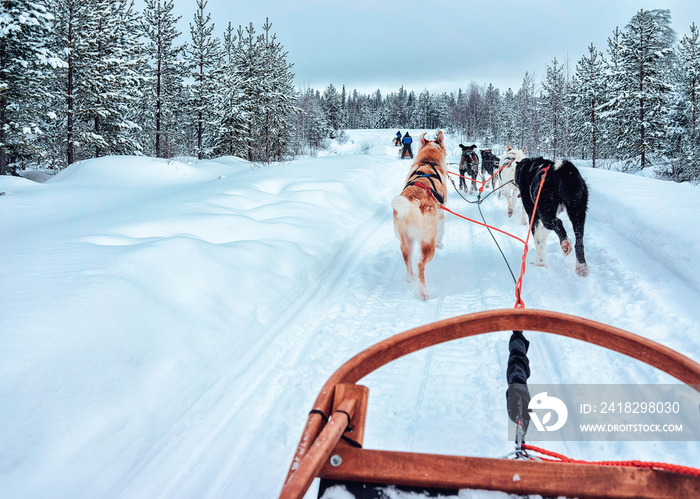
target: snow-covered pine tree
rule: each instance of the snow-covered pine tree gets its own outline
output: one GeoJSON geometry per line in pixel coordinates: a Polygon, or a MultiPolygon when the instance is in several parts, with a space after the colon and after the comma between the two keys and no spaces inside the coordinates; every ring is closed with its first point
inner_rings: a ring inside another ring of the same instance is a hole
{"type": "Polygon", "coordinates": [[[641,10],[635,15],[622,33],[621,42],[621,63],[623,70],[623,132],[618,143],[618,150],[629,166],[644,168],[649,166],[650,154],[664,151],[664,140],[668,123],[668,113],[671,97],[670,73],[674,33],[670,26],[670,11],[664,9],[648,10],[641,10]]]}
{"type": "Polygon", "coordinates": [[[519,148],[517,125],[517,119],[518,113],[516,96],[511,88],[508,88],[504,96],[502,117],[503,123],[503,130],[501,140],[503,144],[515,148],[519,148]]]}
{"type": "MultiPolygon", "coordinates": [[[[276,39],[276,35],[270,34],[271,24],[267,18],[263,26],[264,36],[261,40],[264,44],[262,48],[262,63],[264,96],[263,101],[264,106],[263,111],[262,132],[260,136],[264,143],[261,148],[263,152],[263,159],[267,164],[273,159],[279,161],[293,154],[294,140],[294,117],[299,111],[296,105],[297,97],[293,82],[294,74],[290,71],[293,65],[287,62],[287,53],[276,39]]],[[[344,113],[341,103],[341,120],[344,113]]]]}
{"type": "Polygon", "coordinates": [[[544,115],[544,119],[543,123],[544,127],[543,133],[545,142],[548,146],[548,154],[553,159],[558,159],[563,153],[565,138],[565,102],[566,98],[565,91],[565,81],[563,67],[555,57],[552,61],[552,64],[547,66],[546,73],[546,78],[542,85],[544,90],[541,101],[542,111],[544,115]]]}
{"type": "Polygon", "coordinates": [[[677,104],[674,109],[676,112],[674,129],[679,149],[672,163],[671,177],[677,181],[700,180],[700,31],[694,22],[690,27],[690,33],[683,36],[677,48],[678,60],[676,75],[676,82],[677,104]]]}
{"type": "Polygon", "coordinates": [[[535,90],[535,83],[533,77],[526,71],[521,87],[516,94],[517,121],[516,126],[517,133],[516,142],[520,144],[514,148],[519,148],[526,147],[530,154],[538,154],[540,143],[540,115],[539,102],[535,90]]]}
{"type": "Polygon", "coordinates": [[[198,160],[210,155],[213,148],[210,137],[213,133],[214,120],[214,111],[219,107],[214,104],[217,100],[218,89],[217,82],[222,75],[220,62],[222,54],[219,39],[212,36],[215,24],[211,22],[211,14],[204,12],[207,5],[207,0],[197,0],[197,9],[194,15],[194,22],[190,23],[191,43],[187,49],[188,65],[193,82],[191,86],[192,101],[190,107],[195,121],[196,146],[195,150],[198,160]]]}
{"type": "Polygon", "coordinates": [[[432,99],[430,94],[427,89],[418,95],[417,101],[411,119],[411,128],[428,128],[429,118],[432,111],[432,99]]]}
{"type": "Polygon", "coordinates": [[[239,107],[241,85],[239,79],[240,74],[237,68],[238,59],[237,48],[237,36],[230,22],[223,35],[222,58],[222,64],[218,85],[216,104],[212,106],[216,115],[217,126],[214,133],[214,154],[219,155],[243,155],[243,150],[239,139],[244,133],[244,124],[239,107]]]}
{"type": "Polygon", "coordinates": [[[64,167],[88,156],[89,152],[84,150],[84,139],[91,139],[88,121],[88,101],[86,97],[89,93],[87,86],[94,75],[90,67],[90,39],[87,28],[90,24],[91,12],[96,8],[96,0],[55,0],[51,8],[55,16],[54,42],[56,50],[65,59],[66,65],[57,68],[54,82],[56,99],[53,107],[59,118],[52,146],[62,148],[64,153],[54,152],[55,157],[64,157],[65,161],[58,162],[58,167],[64,167]]]}
{"type": "Polygon", "coordinates": [[[600,157],[618,158],[618,145],[624,132],[623,121],[625,96],[624,83],[626,78],[622,61],[621,30],[616,26],[612,36],[607,39],[607,58],[604,57],[605,89],[599,110],[599,145],[600,157]]]}
{"type": "Polygon", "coordinates": [[[364,118],[368,128],[380,128],[386,122],[386,111],[380,89],[377,89],[369,98],[367,101],[368,105],[364,107],[364,118]]]}
{"type": "Polygon", "coordinates": [[[494,84],[489,84],[484,95],[484,100],[486,119],[487,121],[483,147],[490,148],[493,146],[493,141],[500,137],[501,128],[502,126],[501,115],[502,99],[499,90],[492,85],[494,84]]]}
{"type": "Polygon", "coordinates": [[[324,139],[328,137],[330,127],[323,109],[320,95],[312,89],[307,89],[299,98],[297,106],[300,110],[299,118],[301,119],[301,126],[299,127],[302,133],[300,139],[303,144],[308,144],[310,152],[313,156],[321,147],[324,139]]]}
{"type": "Polygon", "coordinates": [[[51,96],[47,94],[47,65],[61,66],[62,61],[55,56],[48,45],[52,18],[42,0],[13,0],[0,3],[0,175],[15,173],[23,158],[36,159],[39,153],[33,146],[39,136],[43,133],[48,116],[41,114],[39,110],[51,96]]]}
{"type": "Polygon", "coordinates": [[[264,43],[262,35],[258,36],[251,22],[245,30],[239,25],[237,37],[238,43],[236,54],[237,59],[236,68],[236,78],[240,85],[238,94],[240,115],[243,121],[243,133],[236,138],[245,158],[252,162],[259,161],[262,157],[260,136],[261,124],[264,120],[264,97],[265,91],[263,79],[264,72],[262,68],[264,43]]]}
{"type": "Polygon", "coordinates": [[[146,78],[145,89],[142,100],[140,122],[145,134],[144,148],[147,154],[162,158],[171,157],[177,154],[184,143],[182,122],[185,118],[180,113],[183,94],[183,80],[187,70],[184,61],[185,45],[179,45],[176,40],[181,34],[177,29],[176,24],[179,18],[174,16],[173,12],[174,5],[173,0],[145,0],[146,6],[143,12],[143,26],[146,40],[144,51],[149,61],[146,78]]]}
{"type": "Polygon", "coordinates": [[[466,101],[467,97],[465,92],[459,87],[455,101],[454,107],[451,111],[451,117],[454,127],[460,138],[461,143],[466,139],[465,133],[466,121],[466,101]]]}
{"type": "Polygon", "coordinates": [[[602,55],[592,43],[588,48],[588,55],[584,55],[577,63],[576,72],[572,80],[571,100],[572,114],[572,140],[576,151],[584,158],[590,157],[595,168],[598,155],[598,151],[599,107],[603,102],[606,86],[604,60],[602,55]]]}
{"type": "Polygon", "coordinates": [[[700,127],[700,31],[695,23],[692,23],[690,27],[690,33],[683,36],[678,46],[679,87],[682,94],[685,98],[686,102],[686,107],[685,111],[688,122],[688,129],[692,132],[697,131],[700,127]]]}
{"type": "Polygon", "coordinates": [[[343,115],[342,110],[341,97],[336,88],[331,83],[325,90],[323,96],[323,107],[326,114],[326,118],[331,127],[330,138],[335,138],[343,127],[342,118],[343,115]]]}
{"type": "MultiPolygon", "coordinates": [[[[95,3],[88,13],[85,26],[81,28],[81,34],[86,40],[85,45],[87,49],[83,65],[83,94],[86,123],[84,137],[82,141],[85,146],[94,145],[94,156],[98,157],[111,154],[133,154],[142,150],[136,132],[138,127],[131,118],[143,79],[140,73],[139,25],[140,17],[134,8],[134,0],[95,0],[95,3]]],[[[86,155],[90,155],[88,150],[85,150],[86,155]]]]}
{"type": "Polygon", "coordinates": [[[361,114],[364,100],[364,96],[360,95],[355,88],[347,100],[347,118],[348,128],[355,129],[361,128],[361,114]]]}

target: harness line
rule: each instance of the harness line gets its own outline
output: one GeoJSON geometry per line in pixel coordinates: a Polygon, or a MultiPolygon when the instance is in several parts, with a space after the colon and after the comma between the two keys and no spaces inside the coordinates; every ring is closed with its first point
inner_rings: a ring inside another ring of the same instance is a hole
{"type": "Polygon", "coordinates": [[[549,457],[539,457],[537,458],[544,461],[557,462],[579,464],[604,465],[609,466],[623,466],[664,470],[692,475],[696,476],[700,476],[700,469],[694,468],[687,466],[666,463],[654,462],[648,462],[635,460],[621,461],[589,461],[572,459],[560,454],[523,443],[522,448],[527,451],[531,451],[539,453],[549,457]]]}
{"type": "Polygon", "coordinates": [[[541,170],[542,176],[535,201],[525,242],[525,246],[522,260],[520,276],[515,286],[516,302],[514,308],[525,308],[525,306],[521,296],[522,286],[522,282],[526,268],[526,262],[528,250],[529,249],[528,244],[531,233],[534,220],[542,188],[546,178],[547,173],[550,167],[548,166],[541,170]]]}
{"type": "MultiPolygon", "coordinates": [[[[666,463],[633,460],[627,461],[589,461],[572,459],[560,454],[530,445],[524,443],[524,438],[527,428],[527,424],[523,419],[524,413],[522,405],[522,399],[518,397],[518,415],[516,423],[516,450],[512,453],[518,459],[522,459],[579,464],[584,464],[633,467],[655,469],[700,476],[700,469],[686,466],[666,463]],[[527,451],[536,452],[550,458],[531,455],[527,451]]],[[[529,248],[528,244],[534,221],[534,217],[549,167],[548,166],[540,171],[541,178],[533,209],[533,216],[530,221],[527,235],[524,241],[518,237],[492,226],[486,224],[480,205],[482,201],[481,196],[484,187],[491,178],[485,182],[475,181],[483,184],[476,202],[466,201],[477,204],[484,223],[479,222],[454,212],[440,204],[442,209],[458,217],[482,226],[492,229],[511,237],[523,243],[524,247],[520,276],[515,286],[516,302],[514,308],[525,308],[521,295],[522,289],[522,282],[526,268],[526,259],[529,248]]],[[[529,341],[525,340],[525,350],[523,354],[527,366],[527,348],[529,341]]],[[[529,393],[526,382],[521,382],[529,400],[529,393]]],[[[518,334],[522,335],[522,331],[514,331],[511,342],[518,334]]],[[[525,377],[529,377],[529,367],[526,367],[527,373],[525,377]]],[[[454,189],[459,192],[451,178],[454,189]]],[[[450,174],[462,176],[448,170],[450,174]]],[[[500,251],[500,244],[494,239],[500,251]]],[[[511,358],[509,359],[509,368],[511,364],[511,358]]],[[[511,357],[514,355],[511,349],[511,357]]],[[[506,260],[509,270],[510,266],[506,260]]]]}

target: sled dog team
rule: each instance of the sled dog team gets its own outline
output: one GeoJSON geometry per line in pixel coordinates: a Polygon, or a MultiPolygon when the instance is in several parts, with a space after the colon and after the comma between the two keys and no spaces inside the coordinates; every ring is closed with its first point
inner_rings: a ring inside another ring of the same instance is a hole
{"type": "MultiPolygon", "coordinates": [[[[569,255],[573,249],[576,259],[575,273],[584,278],[590,273],[585,258],[583,238],[588,198],[587,186],[578,169],[570,161],[553,161],[542,158],[525,158],[525,148],[519,150],[508,147],[504,157],[500,160],[488,150],[482,150],[482,180],[487,173],[490,177],[500,168],[500,173],[492,178],[492,189],[499,189],[498,197],[507,197],[509,217],[513,215],[517,198],[521,199],[523,207],[523,224],[533,218],[532,233],[536,251],[535,265],[546,266],[545,244],[551,230],[557,234],[564,255],[569,255]],[[557,214],[564,209],[572,223],[575,239],[573,246],[557,214]],[[537,210],[533,209],[539,191],[537,210]],[[500,178],[500,186],[496,187],[496,177],[500,178]],[[543,175],[545,179],[540,191],[543,175]]],[[[434,140],[428,140],[424,132],[419,139],[419,148],[408,174],[403,191],[392,200],[394,225],[407,271],[407,281],[415,281],[416,277],[412,263],[414,246],[419,245],[420,255],[417,265],[416,295],[425,301],[429,296],[425,280],[425,267],[433,258],[437,248],[443,248],[444,210],[447,192],[446,185],[447,175],[445,139],[441,130],[434,140]]],[[[471,181],[470,192],[476,189],[475,180],[478,174],[478,158],[474,150],[477,145],[467,146],[460,144],[462,151],[459,165],[460,175],[460,189],[467,190],[467,176],[471,181]]]]}

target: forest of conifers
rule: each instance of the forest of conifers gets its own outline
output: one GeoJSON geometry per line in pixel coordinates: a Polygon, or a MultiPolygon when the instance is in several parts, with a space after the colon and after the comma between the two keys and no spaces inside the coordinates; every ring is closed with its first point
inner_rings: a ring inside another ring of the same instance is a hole
{"type": "Polygon", "coordinates": [[[587,159],[600,168],[614,163],[630,172],[651,167],[657,175],[679,181],[700,179],[700,128],[697,121],[700,96],[700,40],[697,26],[691,21],[685,34],[673,32],[669,10],[639,10],[626,25],[611,32],[606,47],[591,47],[575,62],[552,59],[541,82],[526,72],[519,90],[465,82],[465,90],[437,93],[426,90],[418,94],[402,87],[394,92],[366,95],[329,85],[324,90],[294,87],[293,63],[267,22],[257,30],[253,25],[234,27],[229,23],[221,38],[215,36],[205,0],[199,0],[187,36],[178,31],[172,0],[145,0],[145,8],[139,13],[131,0],[15,0],[0,4],[0,174],[15,174],[25,168],[61,169],[77,161],[101,156],[138,154],[163,158],[186,156],[202,159],[232,154],[259,164],[288,160],[320,150],[331,138],[342,137],[342,129],[371,128],[406,129],[445,129],[485,147],[498,144],[526,147],[530,153],[554,158],[587,159]]]}

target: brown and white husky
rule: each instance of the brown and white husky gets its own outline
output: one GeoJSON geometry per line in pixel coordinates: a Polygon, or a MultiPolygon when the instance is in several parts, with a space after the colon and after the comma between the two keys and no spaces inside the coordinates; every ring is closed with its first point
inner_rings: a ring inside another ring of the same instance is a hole
{"type": "Polygon", "coordinates": [[[395,231],[400,240],[401,249],[407,272],[407,281],[412,281],[416,278],[412,268],[412,256],[414,243],[420,244],[421,254],[418,264],[418,288],[416,292],[419,298],[425,300],[429,297],[425,279],[425,267],[433,259],[436,248],[441,248],[444,229],[444,212],[440,207],[446,200],[446,150],[444,144],[444,135],[441,130],[434,141],[426,140],[424,132],[420,138],[420,147],[406,180],[406,184],[401,194],[393,199],[392,203],[395,231]]]}

